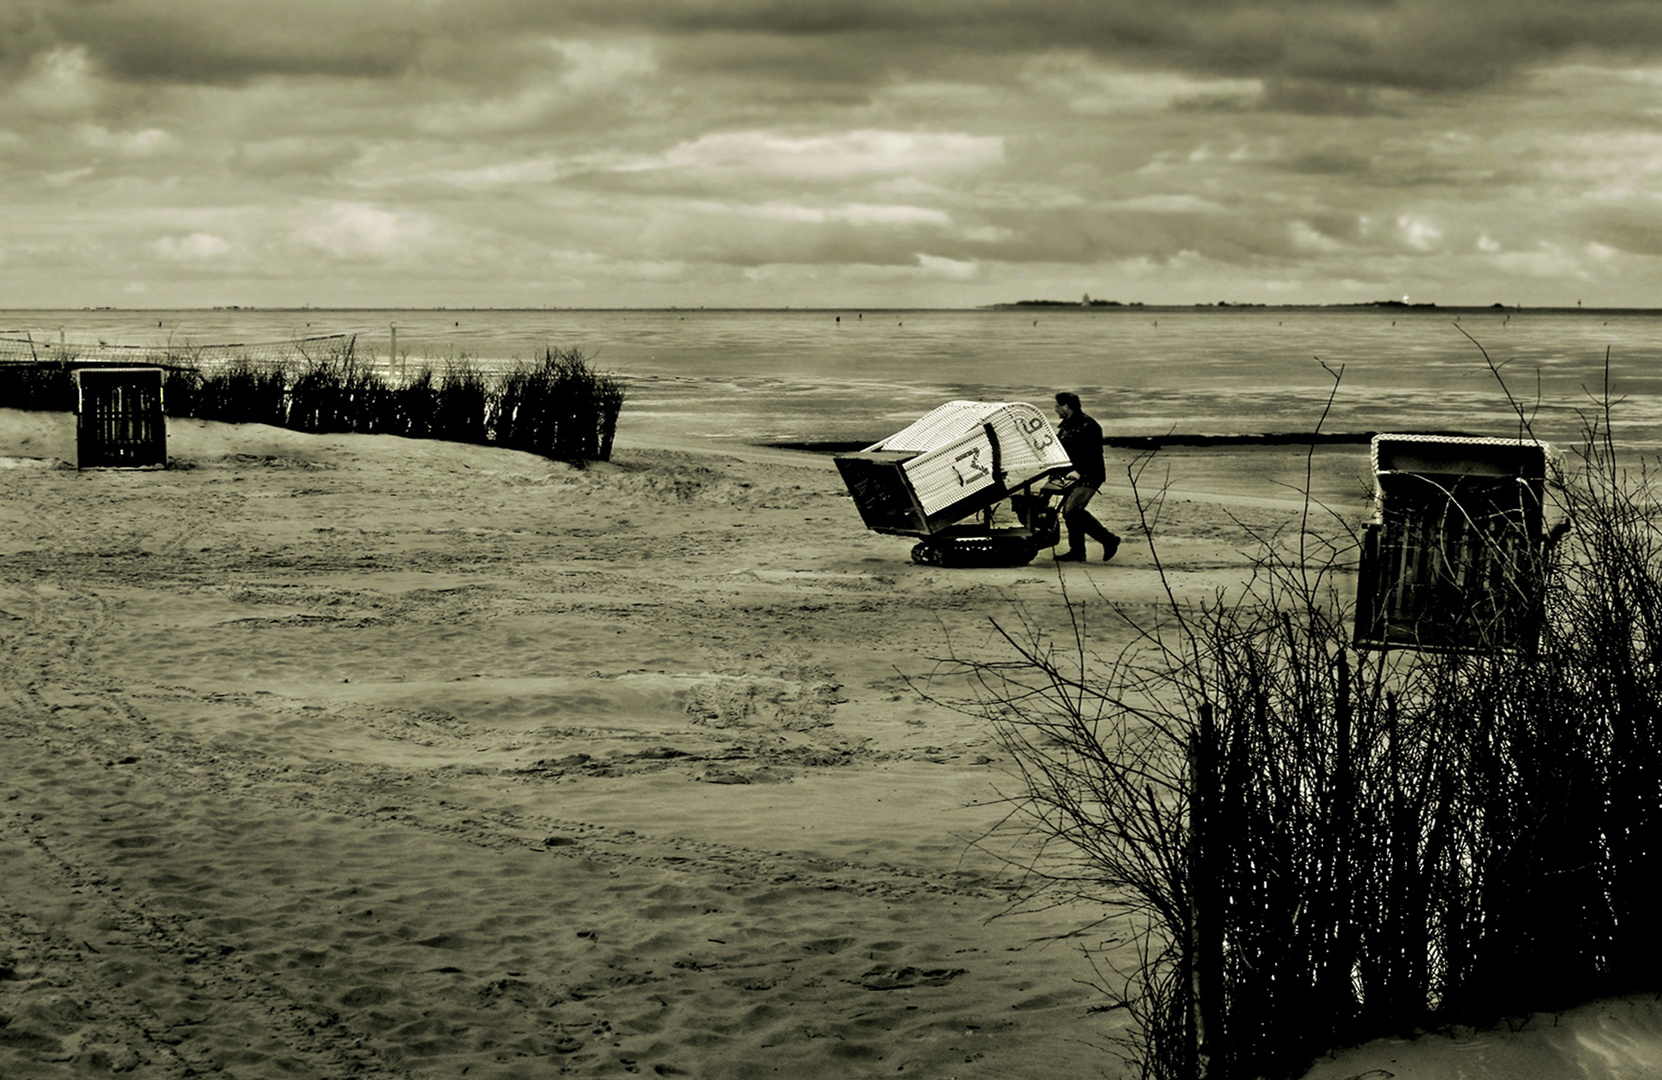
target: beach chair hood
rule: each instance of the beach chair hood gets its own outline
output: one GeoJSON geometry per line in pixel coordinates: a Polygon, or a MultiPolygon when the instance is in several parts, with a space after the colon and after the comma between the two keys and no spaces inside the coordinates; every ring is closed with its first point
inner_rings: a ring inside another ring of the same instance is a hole
{"type": "Polygon", "coordinates": [[[939,406],[909,426],[855,454],[838,455],[836,462],[867,526],[875,531],[929,537],[1008,497],[1011,492],[1072,465],[1047,417],[1033,405],[1020,402],[983,402],[959,400],[939,406]]]}

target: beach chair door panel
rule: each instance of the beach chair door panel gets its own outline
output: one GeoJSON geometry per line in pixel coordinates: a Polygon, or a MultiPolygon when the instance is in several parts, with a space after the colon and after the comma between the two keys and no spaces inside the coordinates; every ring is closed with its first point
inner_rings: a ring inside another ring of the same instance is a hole
{"type": "Polygon", "coordinates": [[[77,446],[79,467],[149,467],[166,465],[166,433],[162,397],[162,372],[158,369],[122,369],[99,371],[83,370],[76,373],[78,388],[77,446]]]}
{"type": "MultiPolygon", "coordinates": [[[[1459,473],[1384,469],[1376,474],[1379,516],[1365,534],[1358,586],[1355,641],[1360,647],[1534,651],[1541,623],[1542,471],[1528,458],[1524,469],[1495,467],[1459,473]]],[[[1415,454],[1434,459],[1433,452],[1440,447],[1416,444],[1415,454]]],[[[1448,452],[1470,454],[1472,448],[1449,439],[1448,452]]]]}

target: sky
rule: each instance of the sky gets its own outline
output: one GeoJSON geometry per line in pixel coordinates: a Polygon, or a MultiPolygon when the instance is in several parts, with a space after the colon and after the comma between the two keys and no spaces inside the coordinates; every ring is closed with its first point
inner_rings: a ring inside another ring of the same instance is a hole
{"type": "Polygon", "coordinates": [[[1662,306],[1662,3],[1651,0],[171,0],[0,0],[0,308],[281,306],[452,307],[965,307],[1033,299],[1163,304],[1372,302],[1585,307],[1662,306]]]}

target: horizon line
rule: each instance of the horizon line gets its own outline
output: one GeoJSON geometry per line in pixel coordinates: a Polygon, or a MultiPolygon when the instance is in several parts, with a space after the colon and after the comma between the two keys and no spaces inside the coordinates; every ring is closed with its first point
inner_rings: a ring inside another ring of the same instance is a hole
{"type": "Polygon", "coordinates": [[[1662,306],[1633,306],[1454,304],[1385,300],[1333,303],[1311,302],[1270,303],[1222,301],[1190,304],[1107,301],[1075,301],[1037,299],[970,305],[861,306],[857,305],[810,306],[690,305],[492,305],[488,306],[416,305],[233,305],[126,307],[112,305],[44,306],[0,306],[0,313],[25,312],[299,312],[303,311],[514,312],[650,312],[745,311],[768,312],[909,312],[920,311],[965,312],[1039,308],[1066,311],[1193,311],[1382,309],[1397,312],[1619,312],[1662,313],[1662,306]]]}

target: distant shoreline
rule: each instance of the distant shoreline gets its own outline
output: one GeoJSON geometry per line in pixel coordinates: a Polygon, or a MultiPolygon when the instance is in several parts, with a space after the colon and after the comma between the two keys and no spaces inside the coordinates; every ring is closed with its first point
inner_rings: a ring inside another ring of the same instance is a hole
{"type": "Polygon", "coordinates": [[[988,305],[988,309],[1004,311],[1151,312],[1285,312],[1289,311],[1423,313],[1489,314],[1536,313],[1560,315],[1565,314],[1604,314],[1651,315],[1662,314],[1662,308],[1508,305],[1497,303],[1486,305],[1440,305],[1434,302],[1375,301],[1339,304],[1273,304],[1220,301],[1215,303],[1175,304],[1149,304],[1106,300],[1074,301],[1050,300],[1025,300],[988,305]]]}
{"type": "Polygon", "coordinates": [[[345,313],[364,312],[547,313],[620,312],[643,313],[818,313],[837,315],[931,312],[954,313],[990,312],[1191,313],[1298,312],[1345,312],[1411,314],[1487,314],[1614,315],[1647,316],[1662,315],[1662,307],[1531,306],[1527,305],[1447,305],[1386,301],[1334,304],[1312,303],[1269,304],[1221,301],[1214,303],[1170,304],[1092,300],[1088,305],[1079,301],[1047,300],[1024,300],[963,307],[795,306],[776,307],[630,306],[514,306],[492,307],[448,306],[286,306],[234,305],[159,307],[80,306],[60,307],[0,306],[0,318],[21,313],[237,313],[345,313]]]}

